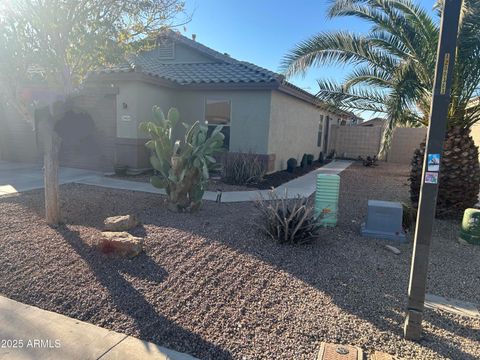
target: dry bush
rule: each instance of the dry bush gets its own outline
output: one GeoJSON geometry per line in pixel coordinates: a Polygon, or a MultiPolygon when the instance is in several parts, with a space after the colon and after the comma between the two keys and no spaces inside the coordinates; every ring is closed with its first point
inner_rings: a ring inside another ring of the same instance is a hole
{"type": "Polygon", "coordinates": [[[254,184],[262,181],[265,174],[265,167],[262,161],[252,153],[230,153],[223,159],[223,177],[227,183],[238,185],[254,184]]]}
{"type": "Polygon", "coordinates": [[[315,218],[314,209],[306,198],[287,199],[287,192],[285,192],[285,196],[281,197],[271,190],[267,199],[263,197],[259,198],[256,202],[257,207],[260,211],[261,215],[259,228],[274,240],[281,244],[302,244],[307,243],[316,238],[320,227],[318,219],[315,218]]]}

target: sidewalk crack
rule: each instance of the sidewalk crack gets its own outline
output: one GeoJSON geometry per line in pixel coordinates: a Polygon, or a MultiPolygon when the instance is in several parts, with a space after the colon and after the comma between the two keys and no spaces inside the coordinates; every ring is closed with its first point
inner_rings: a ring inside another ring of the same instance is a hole
{"type": "Polygon", "coordinates": [[[126,335],[124,335],[126,336],[119,341],[113,345],[109,348],[96,359],[99,360],[102,358],[115,347],[117,346],[127,338],[130,336],[126,335]]]}

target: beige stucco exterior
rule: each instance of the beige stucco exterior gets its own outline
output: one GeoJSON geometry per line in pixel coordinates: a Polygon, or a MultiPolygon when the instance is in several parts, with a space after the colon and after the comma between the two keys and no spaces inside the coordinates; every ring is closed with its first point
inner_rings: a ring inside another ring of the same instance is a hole
{"type": "MultiPolygon", "coordinates": [[[[231,103],[230,152],[249,152],[262,155],[275,155],[274,171],[285,169],[287,160],[292,157],[300,161],[304,154],[312,154],[317,158],[320,152],[327,148],[326,139],[327,115],[330,119],[330,127],[341,122],[340,117],[308,102],[276,90],[203,90],[177,90],[142,81],[121,81],[114,84],[120,88],[117,97],[117,134],[118,138],[142,140],[148,137],[137,129],[140,122],[150,120],[152,107],[157,104],[166,113],[170,107],[175,107],[180,111],[181,122],[192,124],[196,121],[205,122],[205,106],[207,99],[227,100],[231,103]],[[321,143],[317,143],[321,115],[323,115],[321,143]]],[[[174,137],[182,139],[185,130],[180,122],[174,132],[174,137]]]]}
{"type": "MultiPolygon", "coordinates": [[[[311,104],[286,94],[276,91],[272,91],[270,107],[271,108],[269,125],[268,142],[268,153],[275,154],[275,170],[286,169],[286,163],[289,158],[294,158],[299,162],[305,153],[312,154],[317,158],[321,149],[322,144],[318,147],[318,138],[320,115],[329,116],[333,115],[311,104]]],[[[322,125],[326,127],[326,120],[322,125]]]]}

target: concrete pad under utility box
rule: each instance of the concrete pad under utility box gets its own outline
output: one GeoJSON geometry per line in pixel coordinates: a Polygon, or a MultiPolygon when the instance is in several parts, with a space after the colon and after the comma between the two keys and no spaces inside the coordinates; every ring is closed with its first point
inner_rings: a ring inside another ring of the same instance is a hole
{"type": "Polygon", "coordinates": [[[368,209],[366,222],[361,227],[361,232],[362,236],[383,239],[405,242],[406,240],[402,225],[403,213],[403,208],[401,204],[397,202],[382,201],[376,200],[368,200],[368,209]]]}

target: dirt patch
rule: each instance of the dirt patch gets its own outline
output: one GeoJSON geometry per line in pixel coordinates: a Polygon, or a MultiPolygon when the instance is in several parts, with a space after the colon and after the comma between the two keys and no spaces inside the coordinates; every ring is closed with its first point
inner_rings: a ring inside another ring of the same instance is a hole
{"type": "MultiPolygon", "coordinates": [[[[355,165],[342,173],[339,225],[336,229],[323,229],[318,240],[308,246],[280,246],[270,241],[255,229],[256,209],[252,203],[220,204],[209,202],[196,214],[174,214],[165,209],[163,196],[78,185],[62,185],[62,207],[67,224],[56,229],[48,227],[43,220],[42,191],[35,191],[8,198],[0,198],[0,293],[13,299],[131,335],[204,359],[313,359],[322,341],[355,345],[367,350],[376,349],[411,359],[456,359],[471,360],[480,358],[479,337],[480,321],[428,310],[425,315],[425,339],[419,343],[404,341],[402,333],[412,245],[396,245],[403,253],[397,256],[383,249],[384,242],[359,237],[359,227],[366,214],[367,199],[404,200],[408,198],[407,167],[381,164],[373,169],[355,165]],[[123,213],[136,214],[144,225],[134,231],[132,235],[145,236],[145,253],[130,261],[101,254],[90,245],[100,234],[104,217],[123,213]]],[[[456,241],[457,223],[436,220],[432,249],[428,292],[480,304],[480,247],[462,247],[456,241]]]]}

